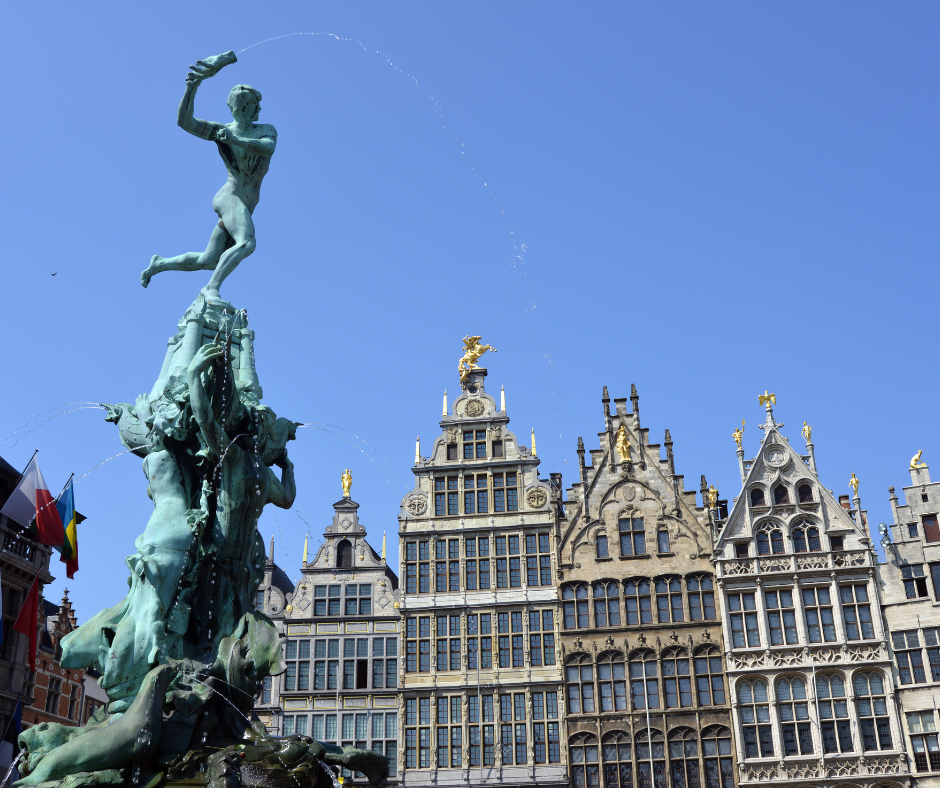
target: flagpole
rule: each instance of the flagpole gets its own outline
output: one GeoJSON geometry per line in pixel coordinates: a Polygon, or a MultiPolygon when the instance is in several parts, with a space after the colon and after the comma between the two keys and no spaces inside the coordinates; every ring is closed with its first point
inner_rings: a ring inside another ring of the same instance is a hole
{"type": "Polygon", "coordinates": [[[60,492],[55,499],[56,503],[68,487],[75,475],[74,471],[70,476],[60,492]]]}

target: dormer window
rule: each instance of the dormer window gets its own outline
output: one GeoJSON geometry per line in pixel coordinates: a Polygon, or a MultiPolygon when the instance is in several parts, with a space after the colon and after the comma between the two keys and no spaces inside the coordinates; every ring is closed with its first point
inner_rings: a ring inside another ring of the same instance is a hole
{"type": "Polygon", "coordinates": [[[798,488],[798,499],[800,503],[813,502],[813,495],[811,486],[808,484],[801,484],[798,488]]]}
{"type": "Polygon", "coordinates": [[[755,488],[750,491],[750,502],[752,506],[765,506],[765,498],[763,489],[755,488]]]}
{"type": "Polygon", "coordinates": [[[774,501],[775,505],[786,504],[790,502],[788,489],[783,485],[778,485],[774,490],[774,501]]]}
{"type": "Polygon", "coordinates": [[[463,440],[464,446],[463,459],[486,458],[486,430],[468,430],[463,432],[463,440]]]}

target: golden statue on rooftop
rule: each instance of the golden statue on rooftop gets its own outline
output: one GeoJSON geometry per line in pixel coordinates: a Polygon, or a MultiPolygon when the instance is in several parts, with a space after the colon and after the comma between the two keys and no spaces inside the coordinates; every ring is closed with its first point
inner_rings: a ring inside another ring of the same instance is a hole
{"type": "Polygon", "coordinates": [[[616,448],[622,462],[627,462],[631,461],[631,446],[625,425],[621,424],[616,435],[616,448]]]}
{"type": "Polygon", "coordinates": [[[911,460],[910,467],[911,470],[922,468],[926,468],[928,466],[921,460],[921,456],[924,450],[920,449],[917,453],[911,460]]]}
{"type": "Polygon", "coordinates": [[[768,403],[776,405],[776,398],[774,393],[770,393],[765,389],[765,393],[759,396],[759,404],[762,406],[768,403]]]}
{"type": "Polygon", "coordinates": [[[718,496],[719,494],[716,488],[712,484],[707,491],[709,509],[716,509],[717,507],[718,496]]]}
{"type": "Polygon", "coordinates": [[[745,421],[743,418],[741,428],[737,428],[733,431],[732,436],[736,444],[739,449],[743,448],[742,443],[743,436],[745,425],[745,421]]]}
{"type": "Polygon", "coordinates": [[[859,481],[856,476],[853,472],[849,481],[849,486],[852,487],[854,496],[858,498],[858,493],[859,481]]]}
{"type": "Polygon", "coordinates": [[[343,498],[350,498],[350,490],[352,482],[352,477],[349,469],[345,469],[342,475],[341,480],[343,491],[343,498]]]}
{"type": "Polygon", "coordinates": [[[461,386],[465,387],[467,377],[471,371],[478,368],[477,361],[487,350],[498,351],[489,345],[480,345],[481,336],[468,336],[464,337],[463,341],[464,345],[464,354],[458,364],[458,370],[460,377],[461,386]]]}
{"type": "Polygon", "coordinates": [[[802,435],[807,443],[811,443],[812,427],[805,421],[803,421],[802,435]]]}

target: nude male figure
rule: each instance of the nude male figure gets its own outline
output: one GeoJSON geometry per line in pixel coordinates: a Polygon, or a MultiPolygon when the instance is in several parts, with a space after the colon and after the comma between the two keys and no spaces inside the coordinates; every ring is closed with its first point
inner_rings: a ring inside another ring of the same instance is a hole
{"type": "Polygon", "coordinates": [[[178,109],[178,124],[186,131],[202,139],[216,143],[228,173],[227,181],[214,197],[212,205],[220,220],[212,232],[206,251],[188,253],[169,258],[153,256],[147,269],[141,273],[141,283],[146,289],[153,275],[168,270],[214,270],[210,280],[202,292],[206,297],[218,299],[220,285],[241,261],[254,252],[256,243],[252,214],[260,198],[260,187],[275,149],[277,135],[274,126],[256,123],[260,110],[261,93],[247,85],[236,85],[230,93],[227,102],[235,120],[227,124],[201,120],[194,117],[194,98],[199,85],[204,79],[212,77],[224,66],[237,61],[233,52],[197,61],[186,77],[186,88],[178,109]]]}

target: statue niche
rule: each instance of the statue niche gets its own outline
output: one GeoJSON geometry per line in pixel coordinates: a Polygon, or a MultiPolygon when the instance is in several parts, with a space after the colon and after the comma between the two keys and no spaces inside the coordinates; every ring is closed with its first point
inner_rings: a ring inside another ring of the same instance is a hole
{"type": "Polygon", "coordinates": [[[336,568],[343,569],[347,569],[352,568],[352,547],[350,541],[343,538],[337,545],[336,564],[336,568]]]}

